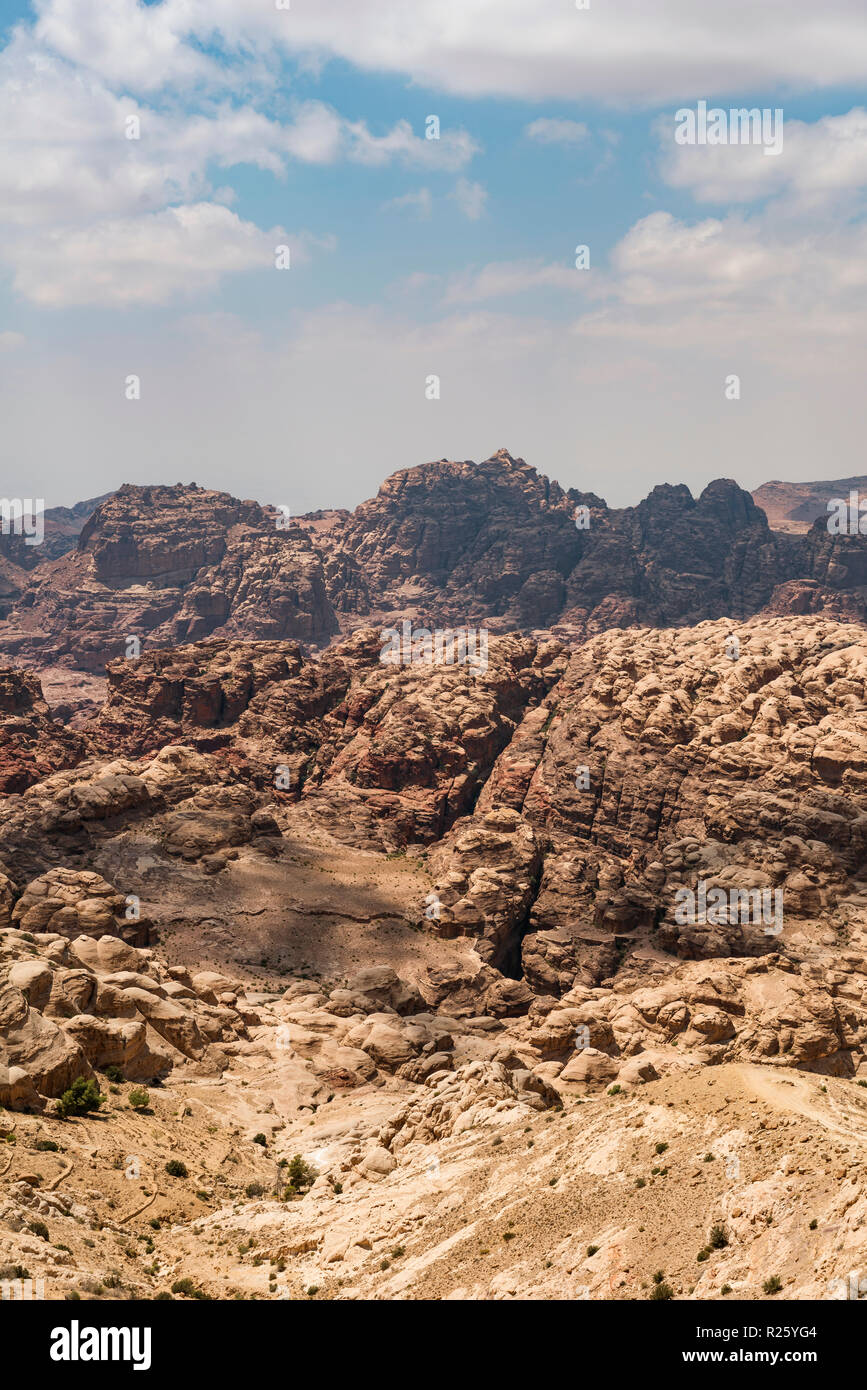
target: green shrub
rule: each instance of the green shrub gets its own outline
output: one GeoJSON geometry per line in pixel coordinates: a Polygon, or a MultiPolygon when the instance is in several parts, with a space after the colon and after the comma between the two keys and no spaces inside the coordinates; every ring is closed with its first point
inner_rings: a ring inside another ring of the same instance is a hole
{"type": "Polygon", "coordinates": [[[49,1238],[49,1231],[47,1226],[44,1222],[38,1221],[29,1223],[29,1230],[35,1235],[46,1240],[49,1238]]]}
{"type": "Polygon", "coordinates": [[[150,1099],[148,1091],[144,1088],[138,1086],[129,1092],[128,1099],[130,1106],[135,1110],[144,1110],[148,1108],[150,1099]]]}
{"type": "Polygon", "coordinates": [[[49,1139],[39,1139],[35,1145],[35,1149],[40,1152],[60,1152],[60,1145],[54,1141],[49,1139]]]}
{"type": "Polygon", "coordinates": [[[709,1240],[709,1247],[714,1250],[718,1250],[727,1247],[729,1242],[725,1227],[721,1224],[715,1224],[711,1230],[709,1240]]]}
{"type": "Polygon", "coordinates": [[[289,1185],[297,1191],[303,1191],[310,1187],[318,1175],[317,1171],[302,1158],[300,1154],[295,1154],[290,1163],[287,1174],[289,1181],[289,1185]]]}
{"type": "Polygon", "coordinates": [[[765,1280],[762,1287],[765,1294],[772,1295],[778,1292],[782,1289],[782,1281],[778,1275],[774,1275],[765,1280]]]}
{"type": "Polygon", "coordinates": [[[267,1145],[267,1139],[265,1134],[259,1131],[253,1138],[253,1143],[266,1147],[267,1145]]]}
{"type": "Polygon", "coordinates": [[[80,1115],[99,1110],[105,1099],[101,1093],[95,1080],[79,1077],[73,1082],[72,1086],[63,1093],[58,1103],[58,1111],[65,1118],[74,1115],[80,1115]]]}
{"type": "Polygon", "coordinates": [[[209,1296],[195,1286],[189,1277],[175,1281],[171,1287],[172,1294],[181,1294],[199,1300],[209,1301],[209,1296]]]}
{"type": "Polygon", "coordinates": [[[116,1084],[122,1084],[125,1079],[122,1071],[116,1064],[110,1064],[104,1068],[104,1074],[109,1082],[116,1084]]]}
{"type": "Polygon", "coordinates": [[[175,1177],[184,1178],[188,1177],[188,1171],[186,1166],[182,1161],[175,1159],[170,1159],[165,1166],[165,1172],[169,1175],[175,1177]]]}
{"type": "Polygon", "coordinates": [[[673,1299],[674,1295],[674,1291],[667,1282],[662,1281],[655,1283],[649,1295],[650,1301],[668,1301],[673,1299]]]}

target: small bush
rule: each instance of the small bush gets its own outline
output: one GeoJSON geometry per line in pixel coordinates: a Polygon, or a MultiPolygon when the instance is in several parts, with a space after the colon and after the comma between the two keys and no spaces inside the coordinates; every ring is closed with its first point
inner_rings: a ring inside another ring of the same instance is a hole
{"type": "Polygon", "coordinates": [[[297,1191],[303,1191],[310,1187],[318,1175],[317,1171],[302,1158],[300,1154],[295,1154],[289,1165],[287,1174],[290,1186],[297,1191]]]}
{"type": "Polygon", "coordinates": [[[95,1080],[79,1077],[73,1082],[72,1086],[63,1093],[58,1103],[58,1112],[65,1118],[74,1115],[81,1115],[99,1110],[105,1099],[101,1093],[95,1080]]]}
{"type": "Polygon", "coordinates": [[[109,1082],[116,1084],[122,1084],[125,1079],[122,1071],[116,1064],[110,1064],[104,1068],[104,1074],[109,1082]]]}
{"type": "Polygon", "coordinates": [[[611,1096],[616,1095],[621,1093],[622,1088],[619,1084],[615,1084],[608,1088],[607,1094],[611,1096]]]}
{"type": "Polygon", "coordinates": [[[589,1258],[593,1256],[598,1251],[600,1247],[595,1245],[591,1245],[587,1247],[587,1257],[589,1258]]]}
{"type": "Polygon", "coordinates": [[[669,1147],[668,1143],[664,1142],[660,1142],[656,1144],[655,1149],[656,1154],[659,1155],[663,1154],[669,1147]]]}
{"type": "Polygon", "coordinates": [[[649,1295],[650,1301],[669,1301],[673,1299],[674,1295],[674,1291],[667,1282],[662,1281],[654,1284],[649,1295]]]}
{"type": "Polygon", "coordinates": [[[722,1296],[729,1294],[732,1290],[730,1285],[726,1283],[722,1287],[720,1292],[722,1296]]]}
{"type": "Polygon", "coordinates": [[[267,1139],[264,1133],[260,1132],[253,1137],[253,1143],[266,1148],[267,1145],[267,1139]]]}
{"type": "Polygon", "coordinates": [[[177,1159],[171,1159],[165,1165],[165,1172],[169,1175],[175,1177],[184,1178],[188,1178],[188,1170],[185,1164],[181,1161],[177,1159]]]}
{"type": "Polygon", "coordinates": [[[781,1278],[777,1275],[774,1275],[765,1280],[762,1287],[765,1294],[772,1295],[780,1291],[783,1287],[781,1278]]]}
{"type": "Polygon", "coordinates": [[[35,1235],[46,1240],[49,1238],[49,1231],[47,1226],[44,1222],[38,1221],[29,1223],[29,1230],[35,1235]]]}
{"type": "Polygon", "coordinates": [[[260,1197],[264,1195],[266,1190],[265,1186],[258,1182],[252,1182],[246,1185],[245,1192],[246,1196],[251,1199],[260,1197]]]}
{"type": "Polygon", "coordinates": [[[39,1139],[35,1145],[35,1149],[40,1152],[56,1152],[60,1151],[60,1145],[54,1141],[49,1139],[39,1139]]]}
{"type": "Polygon", "coordinates": [[[818,1223],[815,1218],[810,1221],[809,1226],[810,1231],[816,1230],[818,1223]]]}
{"type": "Polygon", "coordinates": [[[171,1287],[172,1294],[181,1294],[199,1300],[208,1300],[209,1296],[195,1286],[190,1278],[186,1277],[179,1280],[175,1281],[171,1287]]]}
{"type": "Polygon", "coordinates": [[[129,1092],[128,1099],[131,1108],[141,1111],[147,1109],[149,1105],[149,1093],[145,1088],[137,1087],[129,1092]]]}
{"type": "Polygon", "coordinates": [[[711,1230],[709,1240],[709,1247],[714,1250],[718,1250],[727,1247],[729,1242],[726,1230],[722,1224],[715,1224],[711,1230]]]}

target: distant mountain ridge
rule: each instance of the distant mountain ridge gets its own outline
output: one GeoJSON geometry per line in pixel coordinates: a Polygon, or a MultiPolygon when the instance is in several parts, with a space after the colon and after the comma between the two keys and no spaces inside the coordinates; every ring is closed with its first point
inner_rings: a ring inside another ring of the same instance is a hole
{"type": "Polygon", "coordinates": [[[828,516],[828,503],[836,499],[846,500],[853,490],[867,500],[867,474],[842,479],[805,482],[769,481],[752,493],[753,500],[764,510],[773,529],[792,534],[805,534],[816,520],[828,516]]]}
{"type": "MultiPolygon", "coordinates": [[[[687,626],[720,617],[740,621],[765,610],[774,614],[823,612],[851,621],[867,618],[867,537],[830,535],[821,517],[803,535],[773,530],[755,497],[730,479],[715,479],[695,498],[685,485],[659,484],[636,507],[611,508],[597,495],[564,488],[503,448],[483,462],[441,460],[398,471],[354,511],[333,510],[287,519],[276,509],[196,485],[125,486],[104,498],[48,512],[45,545],[25,548],[19,536],[0,536],[0,654],[38,666],[59,665],[94,672],[126,652],[130,638],[159,648],[212,637],[253,640],[295,639],[317,649],[360,627],[409,620],[428,626],[486,625],[492,632],[545,632],[577,643],[611,628],[687,626]]],[[[818,486],[767,484],[778,489],[818,486]]]]}

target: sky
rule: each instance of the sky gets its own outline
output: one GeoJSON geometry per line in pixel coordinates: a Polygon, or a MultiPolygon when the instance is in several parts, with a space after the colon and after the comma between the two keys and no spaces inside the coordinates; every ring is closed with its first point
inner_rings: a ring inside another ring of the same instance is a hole
{"type": "Polygon", "coordinates": [[[439,458],[484,459],[503,446],[563,484],[597,492],[614,505],[634,504],[658,482],[685,483],[696,493],[714,477],[733,477],[750,489],[771,478],[810,479],[867,473],[862,447],[867,366],[867,9],[862,0],[730,0],[726,5],[664,0],[424,0],[0,0],[0,494],[66,505],[128,483],[195,482],[301,511],[361,503],[393,471],[439,458]],[[701,104],[781,112],[781,145],[678,143],[678,112],[701,104]]]}

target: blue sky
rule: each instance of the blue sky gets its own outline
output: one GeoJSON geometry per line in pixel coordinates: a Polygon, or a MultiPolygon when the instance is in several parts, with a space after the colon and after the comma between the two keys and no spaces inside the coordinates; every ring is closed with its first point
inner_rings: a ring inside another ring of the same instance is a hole
{"type": "Polygon", "coordinates": [[[862,471],[860,403],[865,360],[867,117],[856,76],[866,70],[867,15],[851,0],[829,0],[821,12],[800,0],[699,11],[686,0],[592,2],[588,13],[559,0],[446,0],[418,9],[387,0],[293,0],[290,13],[237,0],[41,0],[3,8],[0,113],[6,135],[0,166],[0,404],[5,420],[0,491],[64,504],[127,482],[194,480],[302,509],[359,503],[392,471],[437,457],[482,458],[504,445],[565,484],[594,489],[618,504],[637,501],[656,481],[685,482],[696,491],[720,474],[754,487],[769,477],[838,476],[862,471]],[[785,109],[783,153],[767,158],[759,147],[676,147],[673,113],[702,99],[713,105],[785,109]],[[141,140],[124,140],[123,122],[131,112],[141,119],[141,140]],[[292,270],[274,269],[277,242],[291,246],[292,270]],[[590,245],[591,270],[574,269],[576,244],[590,245]],[[440,118],[441,140],[424,141],[428,115],[440,118]],[[140,376],[141,400],[124,398],[128,375],[140,376]],[[424,396],[429,374],[441,377],[440,399],[424,396]],[[737,400],[724,394],[731,373],[741,380],[737,400]]]}

